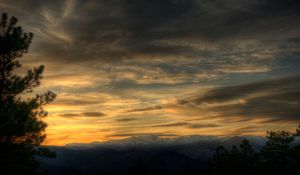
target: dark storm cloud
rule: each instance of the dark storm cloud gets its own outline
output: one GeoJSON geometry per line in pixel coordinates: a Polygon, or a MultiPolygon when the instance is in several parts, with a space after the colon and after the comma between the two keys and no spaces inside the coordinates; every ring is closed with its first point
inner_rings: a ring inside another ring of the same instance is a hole
{"type": "Polygon", "coordinates": [[[300,82],[300,76],[299,75],[291,77],[261,82],[240,85],[213,89],[209,91],[200,97],[195,98],[191,100],[178,101],[178,105],[193,105],[197,106],[213,104],[216,105],[209,106],[208,109],[219,113],[219,117],[244,117],[247,119],[266,118],[266,122],[273,121],[300,121],[300,82]]]}
{"type": "Polygon", "coordinates": [[[45,53],[63,61],[68,61],[105,60],[119,60],[125,58],[136,58],[141,54],[146,55],[197,56],[205,54],[205,50],[196,49],[189,46],[176,43],[172,40],[188,42],[197,40],[201,42],[241,40],[245,39],[268,40],[276,36],[277,42],[282,42],[281,38],[292,38],[299,34],[300,1],[296,0],[256,0],[252,1],[242,0],[231,0],[227,1],[219,0],[212,1],[208,0],[134,0],[122,1],[118,0],[102,1],[90,0],[86,1],[70,0],[63,1],[59,0],[38,1],[34,0],[23,1],[19,0],[5,0],[1,2],[8,13],[19,15],[21,19],[27,21],[30,28],[38,29],[39,38],[38,43],[34,48],[35,51],[45,53]],[[166,44],[162,41],[171,41],[166,44]]]}

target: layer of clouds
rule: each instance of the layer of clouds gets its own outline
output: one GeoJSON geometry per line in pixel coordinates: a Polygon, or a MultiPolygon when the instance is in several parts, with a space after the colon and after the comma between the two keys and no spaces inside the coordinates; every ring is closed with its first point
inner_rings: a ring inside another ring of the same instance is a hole
{"type": "MultiPolygon", "coordinates": [[[[164,133],[167,129],[170,135],[205,133],[221,134],[227,129],[229,134],[252,133],[256,131],[259,122],[272,122],[279,121],[292,122],[299,121],[299,76],[277,79],[279,77],[299,74],[300,26],[300,1],[296,0],[173,0],[87,0],[83,1],[79,0],[0,0],[0,10],[17,17],[25,30],[34,32],[35,36],[31,49],[22,62],[25,68],[38,64],[45,64],[46,68],[42,89],[50,89],[59,94],[56,102],[48,107],[50,114],[57,117],[49,131],[61,134],[66,126],[95,131],[100,136],[122,137],[155,133],[164,133]],[[94,121],[84,124],[77,120],[70,120],[66,123],[67,118],[79,119],[84,116],[94,121]],[[242,127],[235,127],[244,122],[252,126],[242,127]],[[102,127],[108,130],[99,132],[97,127],[102,127]]],[[[82,138],[90,139],[82,132],[82,138]]],[[[71,128],[68,133],[72,135],[71,128]]]]}
{"type": "Polygon", "coordinates": [[[164,107],[158,106],[153,106],[155,107],[150,107],[144,108],[134,109],[126,111],[127,112],[142,112],[146,111],[159,110],[163,108],[164,107]]]}
{"type": "Polygon", "coordinates": [[[178,135],[174,134],[160,133],[144,133],[138,132],[140,133],[131,133],[121,134],[117,134],[109,135],[109,137],[131,137],[146,136],[144,137],[149,136],[164,137],[171,137],[169,136],[173,137],[178,135]]]}
{"type": "MultiPolygon", "coordinates": [[[[97,92],[122,93],[123,97],[128,90],[167,89],[205,82],[213,84],[219,79],[229,79],[230,76],[268,73],[284,68],[284,74],[289,74],[290,65],[300,66],[298,59],[300,46],[299,37],[299,2],[295,0],[288,1],[278,0],[274,1],[268,0],[261,1],[231,0],[225,2],[221,0],[210,1],[206,0],[189,0],[185,1],[171,0],[134,0],[126,1],[114,0],[108,1],[89,0],[85,1],[73,0],[51,0],[41,1],[29,0],[25,2],[20,0],[3,0],[0,4],[2,10],[20,18],[20,23],[28,31],[35,32],[35,37],[30,51],[25,60],[26,66],[30,67],[34,64],[46,64],[44,87],[59,93],[64,92],[76,94],[80,93],[97,92]]],[[[88,105],[99,101],[75,100],[68,103],[88,105]]]]}
{"type": "Polygon", "coordinates": [[[107,115],[101,112],[84,112],[82,113],[64,113],[59,115],[62,117],[67,117],[65,118],[71,117],[69,118],[84,117],[102,117],[107,115]]]}
{"type": "MultiPolygon", "coordinates": [[[[12,1],[4,0],[0,5],[9,13],[20,17],[23,24],[31,31],[36,32],[36,40],[33,45],[33,52],[44,57],[43,59],[68,63],[88,62],[93,63],[105,62],[122,63],[134,59],[158,60],[163,61],[149,66],[162,68],[163,72],[176,71],[176,66],[188,65],[186,59],[192,59],[197,68],[192,67],[190,63],[186,68],[180,69],[177,73],[187,73],[191,74],[195,72],[213,70],[215,74],[222,72],[265,72],[271,70],[269,61],[265,58],[276,57],[286,50],[282,50],[282,45],[288,48],[299,49],[299,44],[291,45],[288,41],[294,38],[299,38],[299,2],[295,0],[288,1],[278,0],[274,1],[270,0],[259,1],[233,0],[227,1],[189,0],[185,1],[171,0],[138,0],[122,1],[118,0],[104,1],[90,0],[86,1],[70,0],[39,1],[31,0],[25,2],[17,0],[12,1]],[[165,61],[171,57],[176,58],[180,63],[166,67],[165,61]],[[232,70],[232,64],[239,64],[239,69],[232,70]]],[[[136,67],[142,61],[138,61],[135,65],[136,67]]]]}
{"type": "Polygon", "coordinates": [[[211,128],[218,127],[221,125],[213,124],[205,124],[201,123],[199,124],[195,123],[179,122],[178,123],[174,123],[164,124],[153,126],[156,127],[180,127],[185,126],[185,127],[194,129],[201,128],[211,128]]]}
{"type": "Polygon", "coordinates": [[[215,88],[200,96],[191,97],[191,99],[179,100],[177,104],[180,106],[188,106],[202,110],[214,111],[218,113],[217,117],[223,117],[226,121],[226,117],[238,117],[245,118],[249,120],[253,120],[259,118],[268,119],[264,122],[285,121],[295,121],[299,123],[300,119],[299,115],[300,111],[299,105],[300,105],[299,91],[300,85],[300,75],[283,78],[246,84],[226,87],[215,88]]]}

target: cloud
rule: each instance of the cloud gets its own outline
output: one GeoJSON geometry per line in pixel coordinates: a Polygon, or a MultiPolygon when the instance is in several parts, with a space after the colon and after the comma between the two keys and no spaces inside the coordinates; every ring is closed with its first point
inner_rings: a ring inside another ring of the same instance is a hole
{"type": "MultiPolygon", "coordinates": [[[[226,87],[221,87],[210,90],[202,95],[188,100],[180,100],[176,103],[181,106],[193,106],[200,109],[217,112],[219,117],[226,119],[226,117],[239,117],[251,120],[259,118],[264,118],[271,119],[274,121],[300,121],[299,114],[300,113],[299,106],[300,102],[299,98],[300,92],[298,89],[300,88],[300,75],[296,76],[276,79],[271,80],[239,85],[226,87]]],[[[266,122],[270,122],[270,120],[266,120],[266,122]]]]}
{"type": "Polygon", "coordinates": [[[226,87],[216,88],[211,90],[207,92],[202,96],[194,100],[197,104],[204,102],[219,102],[233,100],[235,99],[248,97],[254,94],[261,93],[277,93],[289,91],[294,91],[298,88],[300,87],[300,82],[299,84],[300,76],[298,75],[296,76],[290,77],[272,80],[263,81],[259,82],[238,85],[226,87]]]}
{"type": "Polygon", "coordinates": [[[99,101],[87,100],[81,99],[83,100],[75,99],[60,99],[56,101],[55,104],[58,105],[75,106],[73,107],[78,106],[92,105],[96,104],[103,103],[103,101],[99,101]]]}
{"type": "Polygon", "coordinates": [[[210,128],[221,127],[221,125],[215,124],[205,124],[199,123],[201,124],[189,124],[188,127],[193,129],[204,128],[210,128]]]}
{"type": "Polygon", "coordinates": [[[68,122],[77,124],[72,132],[77,133],[78,128],[95,127],[91,120],[85,121],[83,116],[94,117],[108,131],[99,133],[97,139],[103,139],[112,132],[124,134],[152,133],[151,126],[162,125],[154,132],[161,133],[173,126],[172,132],[179,135],[183,133],[193,134],[203,127],[203,133],[219,134],[234,127],[232,123],[255,122],[259,119],[271,122],[281,121],[290,122],[299,119],[298,101],[299,76],[277,79],[281,77],[299,74],[300,36],[300,2],[296,0],[226,0],[129,0],[125,1],[115,0],[90,0],[86,1],[72,0],[45,0],[41,1],[31,0],[1,0],[0,9],[18,18],[25,31],[32,31],[35,35],[30,51],[21,61],[25,68],[44,63],[46,70],[41,89],[50,89],[58,94],[57,101],[46,107],[56,126],[48,130],[52,132],[59,128],[66,128],[68,122]],[[64,117],[83,117],[83,120],[64,120],[64,117]],[[104,112],[108,117],[102,117],[104,112]],[[82,114],[87,111],[91,113],[82,114]]]}
{"type": "Polygon", "coordinates": [[[184,1],[170,0],[139,0],[121,1],[117,0],[105,1],[72,1],[48,0],[41,2],[30,0],[25,2],[4,0],[2,4],[15,7],[12,13],[18,15],[27,21],[28,28],[36,31],[37,43],[34,47],[34,52],[51,55],[51,59],[56,59],[56,61],[83,62],[88,60],[107,61],[120,61],[124,59],[142,59],[148,56],[175,56],[194,57],[214,55],[214,50],[207,50],[209,42],[221,41],[214,46],[218,48],[222,47],[242,45],[249,40],[261,40],[257,43],[264,42],[272,43],[274,35],[279,36],[278,41],[283,43],[285,39],[299,35],[299,26],[298,21],[300,14],[299,4],[296,0],[287,2],[279,0],[275,1],[267,0],[261,1],[257,0],[249,2],[242,0],[232,0],[226,3],[221,0],[212,1],[202,0],[188,0],[184,1]],[[26,15],[22,14],[25,10],[26,15]]]}
{"type": "Polygon", "coordinates": [[[183,122],[178,122],[176,123],[172,123],[166,124],[156,125],[153,127],[185,127],[193,129],[206,128],[220,127],[222,125],[212,124],[196,123],[197,124],[193,123],[183,122]]]}
{"type": "Polygon", "coordinates": [[[47,0],[39,2],[29,0],[25,2],[4,0],[1,4],[8,13],[18,17],[27,31],[34,31],[35,37],[30,52],[28,65],[37,64],[46,64],[47,70],[50,64],[56,64],[47,77],[47,84],[59,91],[71,91],[70,88],[85,89],[92,91],[99,91],[103,84],[115,89],[136,88],[160,88],[166,85],[179,85],[190,83],[208,82],[223,78],[228,75],[268,73],[277,68],[278,60],[284,60],[280,66],[284,68],[292,62],[291,55],[299,55],[300,42],[296,38],[300,37],[298,20],[299,16],[299,1],[287,1],[255,0],[250,2],[243,0],[231,0],[225,3],[221,0],[210,1],[206,0],[188,0],[184,1],[172,0],[137,0],[123,1],[115,0],[107,1],[47,0]],[[58,68],[63,70],[56,74],[53,74],[58,68]],[[104,75],[97,79],[95,75],[104,75]]]}
{"type": "Polygon", "coordinates": [[[242,126],[235,128],[225,133],[227,135],[245,135],[257,132],[257,127],[255,126],[242,126]]]}
{"type": "Polygon", "coordinates": [[[159,133],[126,133],[124,134],[116,134],[108,135],[108,137],[134,137],[141,136],[147,138],[147,136],[152,137],[158,137],[158,138],[162,136],[178,136],[175,134],[159,133]]]}
{"type": "Polygon", "coordinates": [[[80,117],[102,117],[107,115],[101,112],[84,112],[82,113],[64,113],[59,115],[59,116],[68,118],[69,117],[73,118],[80,117]]]}
{"type": "Polygon", "coordinates": [[[115,120],[118,122],[129,122],[137,120],[136,118],[132,118],[126,117],[128,118],[121,118],[115,120]]]}
{"type": "Polygon", "coordinates": [[[295,91],[293,92],[281,93],[277,93],[250,98],[245,100],[246,102],[243,104],[232,104],[232,105],[216,107],[216,110],[221,111],[226,115],[238,115],[246,117],[269,117],[274,119],[272,120],[284,121],[282,120],[289,121],[295,121],[299,122],[300,119],[299,114],[300,113],[299,106],[299,98],[296,98],[300,95],[300,91],[295,91]]]}
{"type": "Polygon", "coordinates": [[[161,106],[154,106],[152,107],[142,108],[129,110],[125,112],[127,113],[130,112],[128,113],[133,112],[143,112],[147,111],[160,110],[164,108],[161,106]]]}
{"type": "Polygon", "coordinates": [[[186,126],[189,124],[185,122],[176,122],[178,123],[174,123],[164,124],[154,126],[156,127],[175,127],[182,126],[186,126]]]}
{"type": "Polygon", "coordinates": [[[65,114],[60,114],[61,117],[67,117],[65,118],[72,117],[70,118],[74,117],[78,117],[81,116],[81,115],[73,113],[63,113],[65,114]]]}
{"type": "Polygon", "coordinates": [[[89,117],[100,117],[105,116],[107,115],[101,112],[85,112],[81,114],[84,116],[89,117]]]}

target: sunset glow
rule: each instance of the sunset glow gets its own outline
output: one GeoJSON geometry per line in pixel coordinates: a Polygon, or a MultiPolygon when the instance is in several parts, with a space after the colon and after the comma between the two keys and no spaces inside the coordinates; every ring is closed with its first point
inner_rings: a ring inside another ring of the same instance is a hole
{"type": "Polygon", "coordinates": [[[300,36],[299,9],[293,6],[286,8],[276,1],[272,5],[259,1],[232,1],[231,5],[218,1],[179,1],[137,0],[131,2],[115,0],[101,1],[58,0],[54,1],[25,2],[16,0],[1,0],[0,5],[1,10],[18,17],[24,29],[35,34],[30,50],[21,61],[23,66],[21,70],[43,64],[46,68],[41,85],[37,91],[51,90],[57,94],[56,100],[45,108],[50,113],[45,119],[48,125],[45,145],[64,145],[72,143],[81,143],[100,142],[144,135],[155,135],[163,137],[172,137],[195,135],[231,136],[236,135],[265,135],[267,130],[295,129],[300,120],[300,90],[300,36]]]}

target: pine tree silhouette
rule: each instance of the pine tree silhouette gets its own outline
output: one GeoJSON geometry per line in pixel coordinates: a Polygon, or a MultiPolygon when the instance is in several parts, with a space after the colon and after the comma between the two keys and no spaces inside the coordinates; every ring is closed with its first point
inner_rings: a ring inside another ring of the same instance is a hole
{"type": "Polygon", "coordinates": [[[53,101],[56,95],[50,91],[33,96],[33,89],[40,85],[40,80],[42,77],[44,66],[40,66],[31,70],[28,70],[26,75],[22,76],[16,74],[16,69],[21,67],[19,60],[23,55],[28,52],[29,47],[33,38],[33,33],[24,33],[22,27],[17,26],[17,18],[14,17],[8,18],[7,14],[3,13],[0,20],[0,167],[1,165],[0,171],[8,173],[5,174],[18,174],[29,175],[36,174],[36,170],[38,166],[35,156],[39,155],[50,157],[55,155],[50,151],[40,146],[46,136],[44,131],[47,126],[47,124],[41,120],[48,114],[43,108],[43,106],[53,101]]]}

